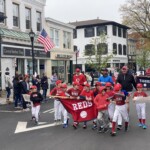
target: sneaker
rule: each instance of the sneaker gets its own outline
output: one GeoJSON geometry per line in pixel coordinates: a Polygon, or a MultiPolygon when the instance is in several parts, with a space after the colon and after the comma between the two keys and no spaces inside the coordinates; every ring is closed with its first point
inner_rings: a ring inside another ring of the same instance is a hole
{"type": "Polygon", "coordinates": [[[145,129],[147,129],[147,126],[144,124],[142,128],[145,129]]]}
{"type": "Polygon", "coordinates": [[[77,129],[77,123],[74,122],[73,125],[74,129],[77,129]]]}
{"type": "Polygon", "coordinates": [[[94,130],[97,129],[97,125],[95,125],[97,124],[93,125],[92,129],[94,130]]]}
{"type": "Polygon", "coordinates": [[[87,125],[83,125],[83,129],[86,129],[87,127],[87,125]]]}
{"type": "Polygon", "coordinates": [[[98,132],[101,133],[104,131],[104,128],[100,127],[99,126],[98,132]]]}
{"type": "Polygon", "coordinates": [[[112,128],[112,123],[110,121],[109,126],[109,128],[112,128]]]}
{"type": "Polygon", "coordinates": [[[116,132],[111,132],[111,134],[110,132],[111,136],[116,136],[116,132]]]}
{"type": "Polygon", "coordinates": [[[38,121],[35,121],[35,125],[38,125],[38,121]]]}
{"type": "Polygon", "coordinates": [[[31,121],[35,121],[35,117],[33,116],[31,119],[31,121]]]}
{"type": "Polygon", "coordinates": [[[68,124],[63,124],[63,128],[67,128],[68,126],[68,124]]]}
{"type": "Polygon", "coordinates": [[[118,131],[122,130],[122,125],[118,125],[117,128],[117,130],[120,130],[118,131]]]}
{"type": "Polygon", "coordinates": [[[57,125],[57,120],[54,120],[54,124],[57,125]]]}
{"type": "Polygon", "coordinates": [[[144,124],[140,123],[139,122],[138,127],[142,127],[143,125],[144,124]]]}

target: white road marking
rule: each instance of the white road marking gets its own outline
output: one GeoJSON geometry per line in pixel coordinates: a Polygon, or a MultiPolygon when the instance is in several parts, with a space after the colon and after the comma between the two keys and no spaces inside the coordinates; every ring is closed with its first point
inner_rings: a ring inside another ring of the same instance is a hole
{"type": "Polygon", "coordinates": [[[54,113],[54,109],[53,111],[49,112],[50,113],[54,113]]]}
{"type": "Polygon", "coordinates": [[[54,111],[54,108],[47,110],[42,113],[48,113],[54,111]]]}
{"type": "Polygon", "coordinates": [[[15,132],[14,131],[15,134],[20,133],[31,131],[41,129],[50,127],[57,126],[55,123],[43,125],[33,127],[27,128],[27,122],[18,122],[15,132]]]}
{"type": "Polygon", "coordinates": [[[5,113],[13,113],[11,112],[15,113],[24,112],[21,110],[13,111],[1,110],[0,111],[0,112],[5,113]]]}

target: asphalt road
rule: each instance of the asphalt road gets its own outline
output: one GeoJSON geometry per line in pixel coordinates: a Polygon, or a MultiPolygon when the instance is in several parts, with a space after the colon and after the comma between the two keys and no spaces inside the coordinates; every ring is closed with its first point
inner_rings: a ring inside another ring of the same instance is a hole
{"type": "Polygon", "coordinates": [[[46,122],[38,126],[42,129],[36,129],[32,121],[30,121],[31,117],[31,112],[15,112],[12,105],[6,106],[0,106],[0,110],[4,110],[0,112],[0,150],[99,150],[97,149],[104,150],[149,150],[150,148],[150,102],[147,106],[147,120],[148,130],[143,130],[137,126],[137,117],[134,104],[131,104],[130,119],[130,127],[128,132],[126,134],[123,130],[118,132],[116,137],[111,137],[109,133],[96,133],[98,132],[91,129],[92,125],[90,121],[87,129],[82,129],[82,123],[77,130],[74,130],[72,126],[72,120],[70,120],[68,128],[63,129],[61,125],[59,126],[53,126],[53,102],[49,102],[42,105],[40,122],[46,122]],[[15,133],[18,122],[24,122],[28,125],[23,129],[19,130],[25,132],[15,133]],[[6,110],[10,110],[14,112],[5,112],[6,110]],[[50,110],[51,113],[44,111],[50,110]],[[26,129],[30,129],[30,131],[25,131],[26,129]]]}

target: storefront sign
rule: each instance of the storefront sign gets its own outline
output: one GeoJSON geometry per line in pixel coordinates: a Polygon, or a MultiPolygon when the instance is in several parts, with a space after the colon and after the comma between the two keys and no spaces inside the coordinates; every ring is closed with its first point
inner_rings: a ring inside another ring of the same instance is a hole
{"type": "Polygon", "coordinates": [[[6,55],[20,56],[24,56],[24,49],[18,48],[7,47],[3,47],[3,54],[6,55]]]}
{"type": "Polygon", "coordinates": [[[68,59],[72,58],[72,55],[66,55],[62,54],[58,54],[57,53],[56,58],[61,58],[68,59]]]}
{"type": "MultiPolygon", "coordinates": [[[[43,50],[44,51],[34,50],[34,57],[39,57],[50,58],[50,52],[47,52],[47,53],[43,50]]],[[[32,50],[28,49],[26,49],[25,52],[25,56],[32,56],[32,50]]]]}
{"type": "Polygon", "coordinates": [[[144,88],[150,88],[150,77],[144,76],[138,76],[137,79],[137,83],[142,83],[144,88]]]}

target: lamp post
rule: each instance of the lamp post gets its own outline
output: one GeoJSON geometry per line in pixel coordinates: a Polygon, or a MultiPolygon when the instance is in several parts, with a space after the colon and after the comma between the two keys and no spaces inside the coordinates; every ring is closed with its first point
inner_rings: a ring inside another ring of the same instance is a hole
{"type": "Polygon", "coordinates": [[[35,34],[32,30],[32,28],[29,34],[30,40],[31,40],[32,52],[32,62],[33,74],[34,76],[35,71],[34,58],[34,40],[35,34]]]}

